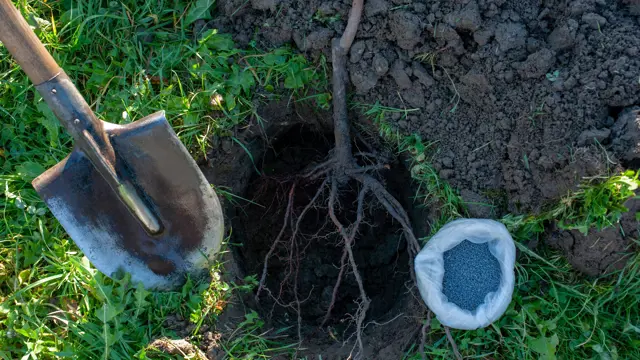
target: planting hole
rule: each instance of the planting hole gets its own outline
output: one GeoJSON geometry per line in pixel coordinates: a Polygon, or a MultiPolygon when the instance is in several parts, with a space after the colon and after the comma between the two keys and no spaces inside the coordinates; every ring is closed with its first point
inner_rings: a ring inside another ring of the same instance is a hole
{"type": "MultiPolygon", "coordinates": [[[[260,295],[260,312],[277,326],[296,326],[298,317],[298,300],[303,328],[315,328],[323,322],[333,298],[334,287],[339,276],[344,244],[328,214],[329,186],[325,187],[299,223],[298,235],[291,239],[301,214],[323,183],[323,177],[316,180],[305,179],[301,175],[326,159],[333,145],[333,134],[319,133],[309,126],[297,124],[276,138],[258,166],[260,173],[252,176],[244,196],[253,203],[237,210],[233,225],[236,242],[241,244],[235,252],[236,260],[247,275],[257,274],[259,281],[265,262],[265,258],[278,235],[283,232],[268,261],[265,286],[260,295]],[[292,205],[289,224],[282,226],[290,200],[292,205]]],[[[365,200],[364,220],[353,247],[354,256],[367,293],[371,300],[368,319],[380,319],[399,303],[406,291],[405,283],[410,281],[407,245],[400,227],[370,193],[365,200]]],[[[338,328],[349,323],[358,306],[359,291],[353,273],[346,264],[341,284],[335,296],[334,307],[326,324],[338,328]]],[[[409,210],[411,205],[410,179],[405,168],[398,163],[390,164],[391,170],[383,171],[384,180],[389,190],[409,210]]],[[[352,224],[356,218],[358,183],[350,182],[340,187],[340,204],[335,214],[343,224],[352,224]]]]}

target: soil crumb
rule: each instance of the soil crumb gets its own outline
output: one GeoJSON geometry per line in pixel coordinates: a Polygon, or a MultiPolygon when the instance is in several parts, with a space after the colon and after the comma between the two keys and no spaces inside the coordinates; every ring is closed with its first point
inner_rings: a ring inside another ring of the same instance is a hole
{"type": "Polygon", "coordinates": [[[153,341],[150,346],[164,353],[171,355],[178,355],[184,357],[188,357],[192,359],[207,360],[208,358],[205,353],[189,342],[184,339],[175,339],[161,338],[153,341]]]}

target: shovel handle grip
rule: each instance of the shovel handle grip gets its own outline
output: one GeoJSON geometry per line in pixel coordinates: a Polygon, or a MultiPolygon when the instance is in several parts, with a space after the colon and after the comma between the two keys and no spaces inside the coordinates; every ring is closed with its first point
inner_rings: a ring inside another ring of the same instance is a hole
{"type": "Polygon", "coordinates": [[[38,85],[51,79],[61,72],[60,68],[30,27],[16,7],[12,4],[11,0],[0,0],[0,40],[13,56],[17,62],[35,85],[38,85]]]}

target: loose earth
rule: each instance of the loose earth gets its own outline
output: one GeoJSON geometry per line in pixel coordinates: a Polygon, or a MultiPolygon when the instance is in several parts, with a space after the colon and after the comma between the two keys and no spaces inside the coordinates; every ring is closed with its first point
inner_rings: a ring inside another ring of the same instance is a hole
{"type": "MultiPolygon", "coordinates": [[[[358,104],[380,104],[397,110],[383,113],[386,122],[402,134],[419,134],[426,142],[435,144],[432,162],[439,176],[457,189],[468,206],[470,217],[499,218],[507,214],[536,213],[577,187],[582,179],[614,174],[623,169],[636,169],[640,161],[640,123],[634,121],[640,100],[638,77],[640,70],[640,10],[629,1],[576,0],[564,1],[515,1],[493,0],[431,1],[371,0],[365,2],[364,17],[349,55],[349,73],[351,101],[358,104]]],[[[254,0],[221,0],[216,3],[220,15],[206,25],[232,35],[239,46],[254,44],[268,48],[290,44],[320,63],[331,61],[330,40],[344,30],[349,15],[350,1],[254,0]]],[[[602,248],[592,247],[598,236],[585,238],[566,233],[558,235],[568,245],[560,247],[576,268],[588,275],[599,275],[621,269],[627,248],[631,249],[636,230],[633,226],[633,234],[615,236],[616,250],[601,241],[602,248]]],[[[364,127],[371,126],[371,120],[354,111],[352,117],[364,127]]]]}

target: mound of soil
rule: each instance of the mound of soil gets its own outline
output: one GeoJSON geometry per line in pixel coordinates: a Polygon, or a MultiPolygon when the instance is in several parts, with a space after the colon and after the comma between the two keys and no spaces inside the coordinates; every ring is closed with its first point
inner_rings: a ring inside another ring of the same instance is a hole
{"type": "MultiPolygon", "coordinates": [[[[637,167],[640,162],[638,107],[640,103],[640,10],[628,2],[593,0],[542,1],[468,0],[456,1],[366,0],[363,19],[350,52],[349,74],[356,102],[373,104],[378,101],[386,106],[420,109],[405,118],[395,112],[390,121],[402,131],[418,133],[426,140],[437,142],[435,165],[441,177],[457,188],[468,203],[486,202],[493,206],[477,208],[479,215],[497,217],[507,213],[535,212],[577,186],[583,177],[600,175],[627,167],[637,167]]],[[[254,41],[266,48],[291,43],[311,57],[325,56],[330,59],[330,39],[343,32],[351,1],[251,0],[222,0],[217,3],[220,16],[207,25],[232,34],[241,45],[254,41]]]]}
{"type": "Polygon", "coordinates": [[[640,210],[640,199],[631,199],[624,205],[630,210],[623,215],[619,226],[607,228],[600,231],[591,231],[587,236],[576,230],[566,231],[555,230],[547,240],[547,243],[563,252],[571,264],[579,271],[590,276],[601,276],[624,268],[625,264],[634,254],[633,239],[639,239],[638,222],[635,216],[640,210]]]}

